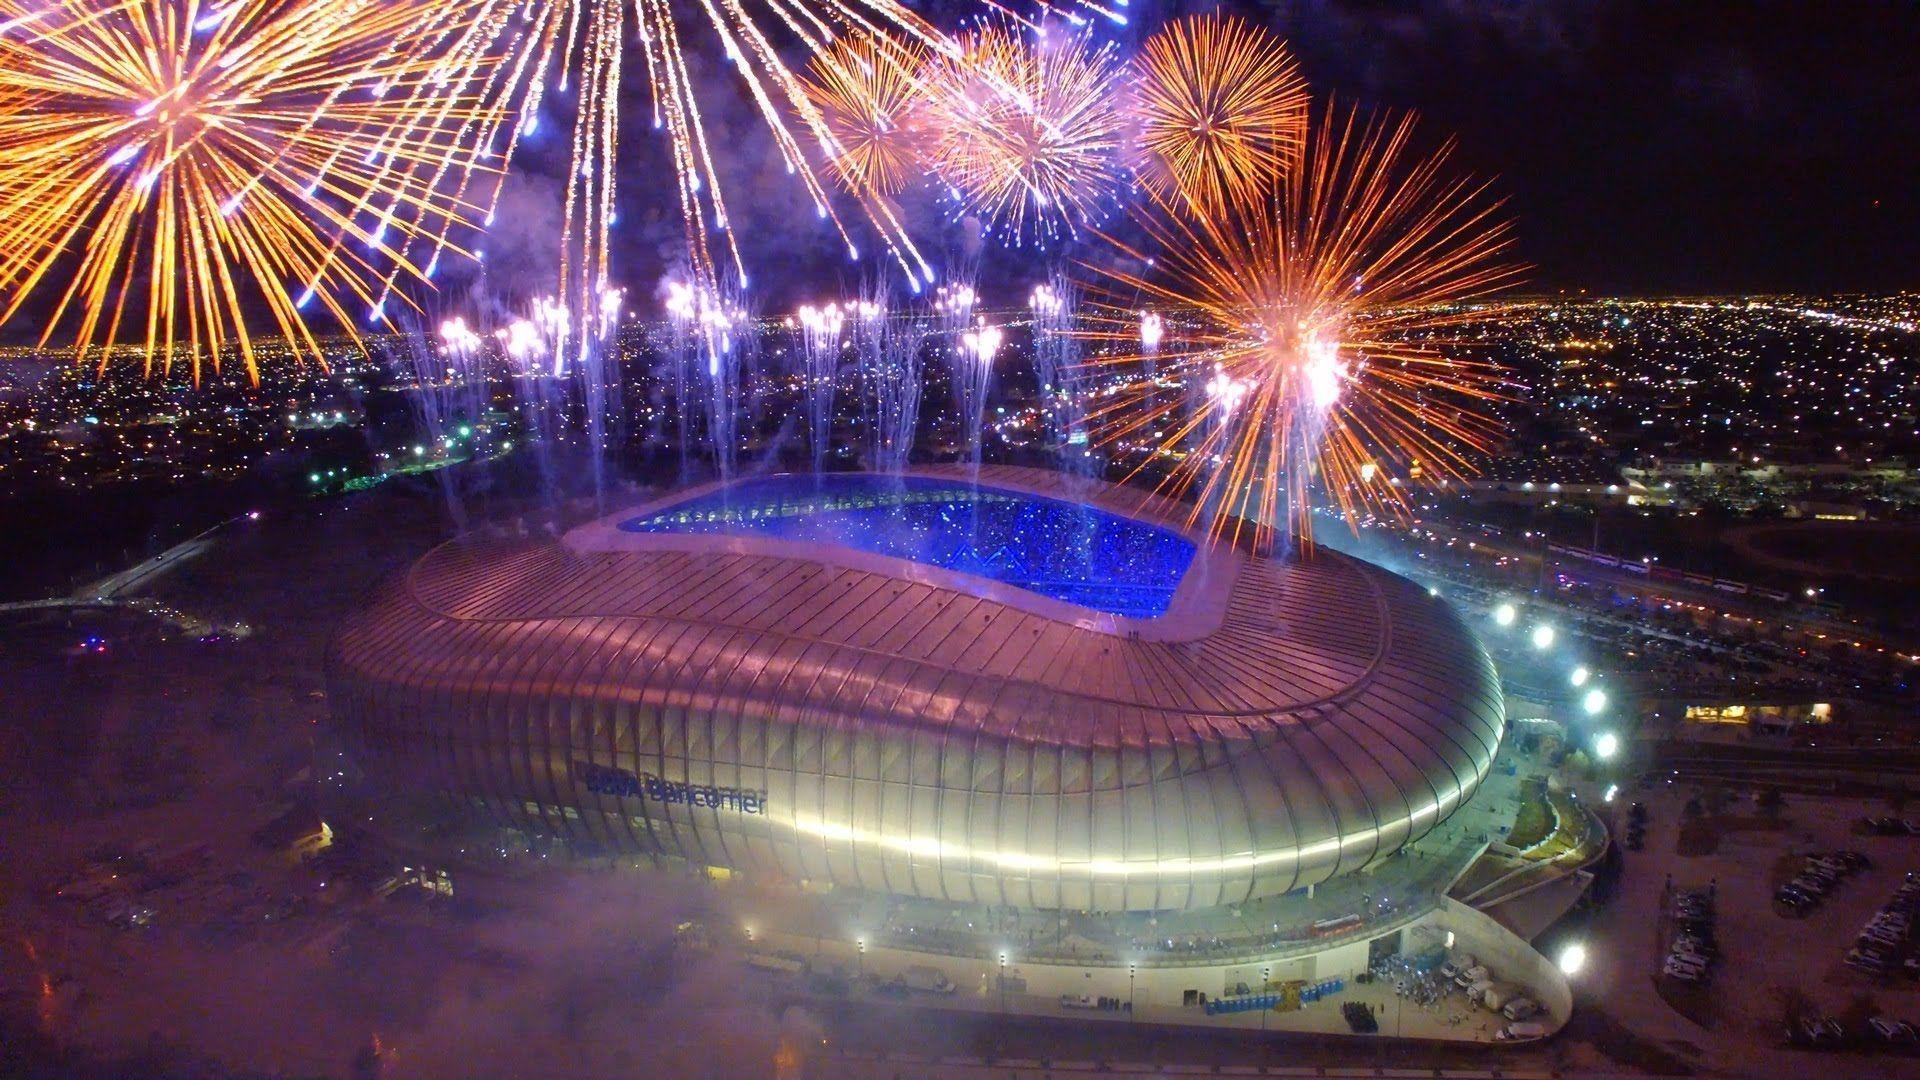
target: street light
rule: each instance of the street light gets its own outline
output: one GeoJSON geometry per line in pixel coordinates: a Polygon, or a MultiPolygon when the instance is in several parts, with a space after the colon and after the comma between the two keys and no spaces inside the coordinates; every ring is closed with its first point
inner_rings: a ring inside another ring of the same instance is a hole
{"type": "Polygon", "coordinates": [[[1604,709],[1607,703],[1607,697],[1602,690],[1595,688],[1587,692],[1583,697],[1582,706],[1587,715],[1596,715],[1604,709]]]}
{"type": "Polygon", "coordinates": [[[1502,603],[1495,609],[1494,616],[1495,622],[1502,627],[1510,626],[1515,622],[1518,613],[1516,607],[1510,603],[1502,603]]]}
{"type": "Polygon", "coordinates": [[[1562,973],[1570,977],[1578,974],[1583,968],[1587,958],[1586,950],[1582,944],[1573,943],[1563,949],[1558,959],[1558,966],[1562,973]]]}
{"type": "Polygon", "coordinates": [[[1000,1010],[1003,1014],[1006,1010],[1006,995],[1007,991],[1006,976],[1007,955],[1005,951],[998,953],[999,968],[1000,1010]]]}
{"type": "Polygon", "coordinates": [[[1545,650],[1553,644],[1555,637],[1555,632],[1552,626],[1545,624],[1541,624],[1534,627],[1531,633],[1531,643],[1536,650],[1545,650]]]}
{"type": "Polygon", "coordinates": [[[857,938],[858,963],[857,972],[860,977],[864,977],[864,956],[866,949],[866,941],[864,937],[857,938]]]}
{"type": "Polygon", "coordinates": [[[1129,994],[1127,1011],[1129,1020],[1133,1017],[1135,987],[1135,979],[1137,971],[1137,962],[1129,962],[1129,994]]]}
{"type": "Polygon", "coordinates": [[[1583,686],[1589,681],[1591,674],[1588,668],[1584,666],[1577,666],[1572,672],[1570,676],[1571,685],[1576,688],[1583,686]]]}
{"type": "MultiPolygon", "coordinates": [[[[1263,967],[1261,993],[1264,997],[1270,988],[1271,982],[1271,967],[1263,967]]],[[[1267,1013],[1271,1011],[1270,1007],[1263,1006],[1261,1010],[1261,1030],[1265,1032],[1267,1021],[1267,1013]]]]}
{"type": "Polygon", "coordinates": [[[1603,732],[1595,739],[1594,750],[1597,757],[1602,760],[1611,759],[1619,750],[1619,741],[1618,736],[1611,732],[1603,732]]]}

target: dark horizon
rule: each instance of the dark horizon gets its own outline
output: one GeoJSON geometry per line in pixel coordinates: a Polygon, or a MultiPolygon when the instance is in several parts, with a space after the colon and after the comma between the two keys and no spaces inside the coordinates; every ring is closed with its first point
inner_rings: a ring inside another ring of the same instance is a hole
{"type": "Polygon", "coordinates": [[[1920,12],[1911,4],[1649,3],[1632,0],[1430,0],[1409,6],[1360,0],[1260,1],[1245,8],[1270,14],[1319,91],[1380,106],[1416,109],[1432,127],[1459,137],[1458,163],[1497,180],[1518,222],[1519,255],[1534,266],[1533,287],[1611,293],[1891,292],[1920,286],[1920,194],[1913,180],[1920,166],[1920,12]]]}

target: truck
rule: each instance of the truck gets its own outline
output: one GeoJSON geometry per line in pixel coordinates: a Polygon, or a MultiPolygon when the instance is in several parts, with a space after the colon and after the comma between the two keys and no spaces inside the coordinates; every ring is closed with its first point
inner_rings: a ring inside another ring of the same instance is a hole
{"type": "Polygon", "coordinates": [[[912,990],[943,995],[955,993],[956,988],[949,978],[937,968],[926,965],[915,965],[902,970],[898,982],[912,990]]]}
{"type": "Polygon", "coordinates": [[[1523,994],[1521,988],[1511,982],[1496,982],[1483,992],[1481,1003],[1488,1010],[1498,1012],[1508,1003],[1523,994]]]}
{"type": "Polygon", "coordinates": [[[1487,990],[1497,985],[1493,979],[1486,979],[1474,983],[1467,988],[1467,996],[1470,1003],[1475,1004],[1481,1003],[1487,990]]]}
{"type": "Polygon", "coordinates": [[[1485,981],[1491,977],[1489,969],[1483,965],[1475,965],[1460,972],[1455,978],[1455,984],[1463,988],[1468,987],[1477,982],[1485,981]]]}

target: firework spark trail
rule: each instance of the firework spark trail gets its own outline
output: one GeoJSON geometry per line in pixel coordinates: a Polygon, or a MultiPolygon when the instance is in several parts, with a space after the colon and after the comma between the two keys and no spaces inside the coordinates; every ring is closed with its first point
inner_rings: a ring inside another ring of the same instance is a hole
{"type": "Polygon", "coordinates": [[[1089,0],[1067,0],[1061,4],[1040,0],[1034,5],[1037,15],[1028,17],[1021,8],[995,0],[983,0],[983,6],[1011,20],[1035,30],[1041,29],[1050,21],[1059,21],[1075,27],[1086,27],[1093,16],[1119,26],[1127,26],[1130,20],[1127,14],[1128,0],[1117,0],[1113,4],[1096,3],[1089,0]]]}
{"type": "MultiPolygon", "coordinates": [[[[807,85],[780,55],[781,41],[797,44],[810,57],[829,55],[843,39],[868,40],[899,67],[911,54],[951,49],[946,38],[897,0],[704,0],[631,0],[651,98],[654,125],[668,142],[695,288],[714,290],[724,277],[743,284],[748,281],[702,108],[703,94],[688,60],[687,34],[704,31],[715,42],[771,136],[784,164],[813,200],[819,217],[834,230],[852,259],[860,254],[813,160],[839,161],[845,149],[807,85]]],[[[607,261],[613,225],[622,42],[627,0],[461,0],[458,6],[473,9],[477,27],[462,47],[503,52],[510,75],[501,94],[523,117],[510,137],[506,153],[536,130],[550,79],[559,91],[578,83],[564,236],[562,296],[582,311],[607,284],[607,261]]],[[[932,276],[891,204],[862,188],[855,191],[888,252],[917,292],[932,276]]]]}
{"type": "Polygon", "coordinates": [[[0,323],[16,318],[58,270],[70,280],[51,294],[41,345],[70,338],[80,351],[97,347],[103,365],[133,325],[141,325],[143,364],[167,370],[184,353],[197,380],[203,362],[236,345],[250,375],[257,379],[259,358],[246,316],[257,303],[297,356],[324,364],[319,342],[301,312],[314,298],[343,327],[355,324],[345,305],[355,299],[377,314],[382,275],[424,276],[407,251],[418,237],[439,252],[453,223],[476,219],[483,211],[465,196],[482,148],[475,134],[498,112],[476,96],[491,61],[432,45],[431,22],[410,7],[363,0],[236,0],[223,6],[192,0],[67,0],[52,6],[0,0],[0,68],[8,72],[8,89],[0,95],[0,280],[10,291],[0,323]],[[449,166],[461,179],[444,183],[449,166]]]}
{"type": "Polygon", "coordinates": [[[1456,177],[1447,169],[1451,144],[1424,158],[1412,152],[1413,118],[1369,122],[1330,110],[1297,167],[1271,197],[1200,216],[1178,201],[1154,201],[1139,217],[1159,260],[1150,276],[1123,270],[1102,271],[1110,298],[1088,336],[1114,350],[1103,362],[1140,363],[1137,298],[1184,314],[1179,345],[1158,354],[1187,380],[1219,380],[1189,419],[1145,378],[1098,410],[1104,440],[1148,454],[1143,468],[1173,462],[1163,486],[1196,494],[1196,517],[1209,515],[1215,534],[1269,548],[1277,528],[1310,545],[1309,487],[1316,487],[1351,520],[1360,510],[1403,511],[1407,484],[1459,476],[1499,432],[1483,408],[1499,394],[1499,375],[1490,365],[1461,358],[1447,331],[1466,317],[1459,304],[1516,282],[1520,268],[1502,261],[1512,236],[1484,184],[1456,177]]]}
{"type": "Polygon", "coordinates": [[[1100,219],[1121,187],[1123,173],[1118,156],[1124,119],[1114,93],[1121,65],[1110,45],[1099,44],[1085,31],[1062,33],[1027,32],[1006,20],[990,20],[964,37],[957,52],[935,57],[930,68],[927,112],[928,164],[955,197],[959,214],[979,216],[1014,243],[1049,239],[1100,219]]]}
{"type": "Polygon", "coordinates": [[[1283,43],[1269,32],[1232,16],[1215,13],[1172,21],[1149,36],[1133,63],[1128,111],[1132,129],[1133,166],[1143,188],[1163,201],[1178,197],[1191,201],[1197,214],[1218,213],[1230,202],[1244,203],[1264,196],[1304,147],[1308,109],[1308,88],[1283,43]]]}

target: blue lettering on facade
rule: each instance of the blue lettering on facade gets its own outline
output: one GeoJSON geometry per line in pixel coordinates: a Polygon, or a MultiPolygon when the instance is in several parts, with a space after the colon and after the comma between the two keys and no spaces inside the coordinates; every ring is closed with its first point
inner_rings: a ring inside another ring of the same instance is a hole
{"type": "Polygon", "coordinates": [[[726,787],[695,785],[666,780],[649,773],[635,774],[622,769],[573,760],[570,764],[574,778],[591,793],[608,796],[638,798],[669,804],[686,804],[698,807],[760,815],[766,813],[767,793],[726,787]]]}

